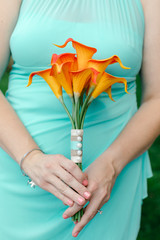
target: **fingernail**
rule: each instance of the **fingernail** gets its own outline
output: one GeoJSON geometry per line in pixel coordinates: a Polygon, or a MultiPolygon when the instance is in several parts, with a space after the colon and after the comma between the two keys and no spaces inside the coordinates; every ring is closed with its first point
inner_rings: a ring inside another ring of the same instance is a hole
{"type": "Polygon", "coordinates": [[[67,201],[69,206],[72,206],[73,205],[73,201],[71,200],[69,200],[67,201]]]}
{"type": "Polygon", "coordinates": [[[78,222],[78,220],[73,223],[77,224],[78,222]]]}
{"type": "Polygon", "coordinates": [[[78,199],[79,203],[84,203],[84,199],[79,197],[78,199]]]}
{"type": "Polygon", "coordinates": [[[89,198],[91,194],[88,192],[84,192],[84,196],[87,198],[89,198]]]}
{"type": "Polygon", "coordinates": [[[78,232],[77,232],[73,234],[74,237],[78,237],[76,236],[80,233],[78,232]]]}
{"type": "Polygon", "coordinates": [[[65,214],[63,214],[63,218],[65,218],[65,219],[69,217],[65,214]]]}
{"type": "Polygon", "coordinates": [[[88,185],[88,180],[86,179],[84,179],[82,183],[84,185],[88,185]]]}

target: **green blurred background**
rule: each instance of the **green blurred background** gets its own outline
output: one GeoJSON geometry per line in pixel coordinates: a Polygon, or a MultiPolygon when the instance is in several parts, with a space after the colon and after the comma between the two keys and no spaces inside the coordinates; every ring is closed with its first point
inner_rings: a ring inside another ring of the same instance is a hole
{"type": "MultiPolygon", "coordinates": [[[[145,198],[143,202],[142,212],[141,225],[140,231],[137,240],[160,240],[160,137],[158,137],[155,141],[151,148],[149,150],[149,154],[150,156],[153,173],[153,177],[148,179],[148,198],[145,198]]],[[[7,89],[8,85],[8,81],[9,69],[4,73],[4,75],[0,83],[0,88],[3,92],[4,94],[7,89]]],[[[141,77],[137,76],[137,96],[138,106],[140,105],[141,93],[141,83],[140,78],[141,77]]]]}

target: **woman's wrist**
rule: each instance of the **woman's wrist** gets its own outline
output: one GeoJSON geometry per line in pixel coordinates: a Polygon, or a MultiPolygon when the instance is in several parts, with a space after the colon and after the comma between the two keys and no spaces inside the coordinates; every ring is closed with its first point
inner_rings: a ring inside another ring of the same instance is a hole
{"type": "Polygon", "coordinates": [[[23,170],[26,174],[28,171],[29,168],[30,170],[33,161],[35,161],[33,160],[38,158],[36,157],[44,154],[42,150],[37,147],[38,148],[34,148],[38,150],[30,151],[29,152],[28,156],[27,154],[24,160],[24,162],[22,162],[21,167],[23,173],[23,170]]]}
{"type": "Polygon", "coordinates": [[[117,155],[115,151],[112,151],[108,148],[107,150],[103,152],[101,156],[102,158],[103,160],[104,158],[104,163],[105,165],[105,161],[107,165],[109,161],[110,162],[114,168],[116,173],[116,176],[118,176],[125,166],[126,165],[125,162],[121,159],[120,158],[118,154],[117,155]]]}

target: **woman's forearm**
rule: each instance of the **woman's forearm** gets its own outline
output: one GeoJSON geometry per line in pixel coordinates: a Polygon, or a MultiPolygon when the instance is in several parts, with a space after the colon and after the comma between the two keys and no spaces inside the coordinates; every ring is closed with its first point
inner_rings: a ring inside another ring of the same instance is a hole
{"type": "Polygon", "coordinates": [[[21,121],[12,107],[4,96],[0,90],[0,147],[4,149],[19,165],[21,159],[25,153],[33,148],[38,147],[37,145],[21,121]]]}
{"type": "Polygon", "coordinates": [[[124,167],[128,163],[140,155],[144,152],[149,148],[160,133],[160,113],[159,109],[160,103],[160,99],[150,99],[142,104],[139,109],[131,119],[116,139],[109,147],[104,153],[105,158],[110,158],[114,165],[118,174],[119,174],[124,167]]]}

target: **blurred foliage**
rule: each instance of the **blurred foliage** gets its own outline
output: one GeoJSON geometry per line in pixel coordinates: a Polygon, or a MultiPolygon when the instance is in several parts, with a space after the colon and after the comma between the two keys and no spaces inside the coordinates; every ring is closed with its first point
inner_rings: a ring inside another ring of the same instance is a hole
{"type": "Polygon", "coordinates": [[[8,81],[9,71],[6,71],[3,76],[1,80],[0,78],[0,90],[4,93],[5,93],[8,87],[8,81]]]}
{"type": "MultiPolygon", "coordinates": [[[[152,169],[153,173],[153,177],[148,179],[148,197],[143,200],[142,211],[141,226],[137,240],[160,240],[160,235],[159,237],[160,231],[160,137],[158,137],[153,144],[149,150],[149,154],[150,156],[152,169]]],[[[6,71],[0,83],[0,88],[4,94],[8,87],[8,77],[9,71],[6,71]]],[[[141,83],[139,75],[136,82],[137,84],[137,100],[138,106],[140,106],[141,94],[141,83]]]]}

